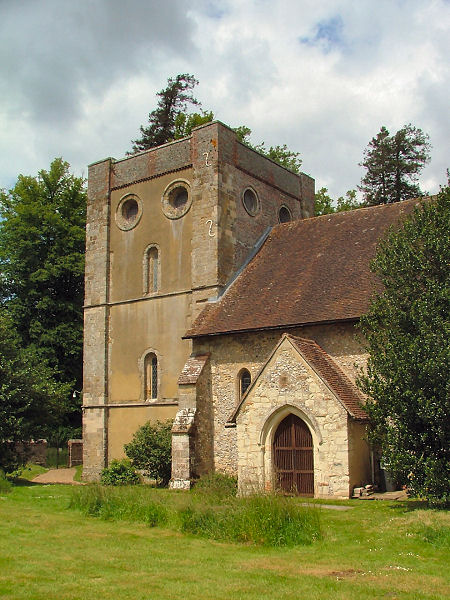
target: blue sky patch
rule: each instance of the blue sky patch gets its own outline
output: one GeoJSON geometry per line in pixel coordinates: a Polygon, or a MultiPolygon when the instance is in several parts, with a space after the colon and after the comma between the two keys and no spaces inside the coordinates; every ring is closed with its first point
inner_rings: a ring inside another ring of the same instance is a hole
{"type": "Polygon", "coordinates": [[[313,35],[299,38],[299,41],[304,44],[314,46],[320,46],[327,53],[336,48],[342,48],[344,45],[344,38],[343,34],[344,26],[343,19],[339,16],[334,16],[332,18],[318,22],[315,28],[313,35]]]}

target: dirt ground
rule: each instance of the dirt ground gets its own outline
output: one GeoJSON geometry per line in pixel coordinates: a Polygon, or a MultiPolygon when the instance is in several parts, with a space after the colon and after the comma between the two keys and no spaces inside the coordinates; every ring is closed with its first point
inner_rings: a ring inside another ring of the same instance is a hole
{"type": "Polygon", "coordinates": [[[80,485],[84,485],[81,483],[73,480],[76,472],[76,468],[74,467],[72,468],[68,468],[52,469],[44,473],[37,476],[33,479],[33,482],[44,484],[59,484],[80,485]]]}

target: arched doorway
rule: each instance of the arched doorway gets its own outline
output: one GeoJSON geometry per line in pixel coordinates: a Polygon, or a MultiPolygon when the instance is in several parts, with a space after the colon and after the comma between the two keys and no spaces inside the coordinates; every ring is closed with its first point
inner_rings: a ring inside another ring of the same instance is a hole
{"type": "Polygon", "coordinates": [[[314,478],[313,445],[312,436],[306,423],[294,414],[290,414],[280,422],[274,436],[273,449],[273,458],[277,488],[290,493],[295,493],[305,496],[314,496],[314,478]]]}

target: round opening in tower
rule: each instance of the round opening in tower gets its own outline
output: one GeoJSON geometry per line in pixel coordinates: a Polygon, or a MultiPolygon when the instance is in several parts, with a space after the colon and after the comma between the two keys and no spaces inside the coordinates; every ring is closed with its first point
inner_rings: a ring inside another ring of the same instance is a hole
{"type": "Polygon", "coordinates": [[[127,194],[121,198],[118,204],[115,214],[115,220],[118,227],[124,231],[128,231],[137,226],[142,216],[142,204],[138,196],[134,194],[127,194]]]}
{"type": "Polygon", "coordinates": [[[182,179],[178,179],[171,182],[164,190],[162,198],[162,209],[165,216],[170,219],[178,219],[184,216],[189,210],[192,203],[192,197],[190,191],[190,185],[189,181],[182,179]]]}
{"type": "Polygon", "coordinates": [[[186,188],[182,186],[178,186],[171,191],[169,197],[169,202],[174,209],[179,209],[183,207],[187,204],[188,200],[188,192],[186,188]]]}
{"type": "Polygon", "coordinates": [[[248,187],[244,192],[242,200],[245,209],[251,216],[255,216],[259,209],[259,203],[258,198],[254,190],[248,187]]]}
{"type": "Polygon", "coordinates": [[[135,221],[138,215],[139,209],[137,201],[133,198],[128,198],[122,205],[122,215],[123,219],[129,223],[131,223],[135,221]]]}

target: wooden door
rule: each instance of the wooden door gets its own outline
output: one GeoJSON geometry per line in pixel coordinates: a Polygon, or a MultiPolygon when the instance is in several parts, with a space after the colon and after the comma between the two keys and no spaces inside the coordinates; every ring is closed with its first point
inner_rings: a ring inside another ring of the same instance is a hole
{"type": "Polygon", "coordinates": [[[273,448],[274,464],[277,487],[284,491],[305,496],[314,496],[313,442],[311,434],[305,422],[291,413],[279,424],[275,434],[273,448]]]}

